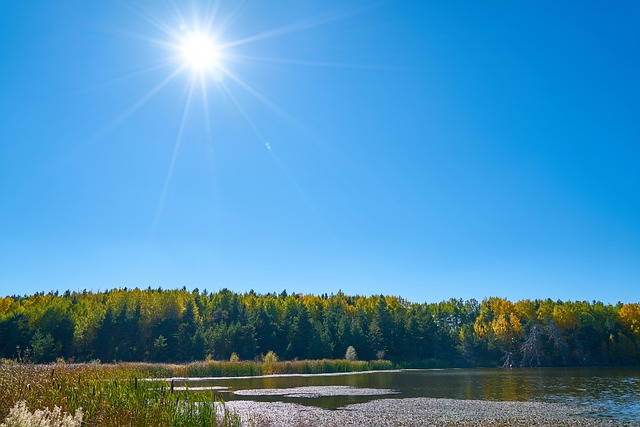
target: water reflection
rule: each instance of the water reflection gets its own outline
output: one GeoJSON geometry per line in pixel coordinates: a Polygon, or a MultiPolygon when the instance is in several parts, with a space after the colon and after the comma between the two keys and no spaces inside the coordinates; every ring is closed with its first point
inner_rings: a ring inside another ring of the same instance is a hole
{"type": "Polygon", "coordinates": [[[596,408],[595,416],[640,422],[640,368],[532,368],[528,369],[463,369],[441,370],[413,370],[330,376],[294,376],[233,379],[229,378],[213,380],[208,384],[197,383],[199,386],[212,385],[229,387],[229,392],[221,392],[223,398],[228,400],[243,399],[292,402],[332,409],[355,403],[360,403],[380,398],[432,397],[437,398],[472,399],[506,401],[537,401],[561,403],[573,406],[589,405],[596,408]],[[347,386],[364,388],[397,390],[400,394],[383,396],[326,396],[315,398],[295,398],[284,396],[234,396],[233,391],[237,390],[286,388],[311,386],[347,386]]]}

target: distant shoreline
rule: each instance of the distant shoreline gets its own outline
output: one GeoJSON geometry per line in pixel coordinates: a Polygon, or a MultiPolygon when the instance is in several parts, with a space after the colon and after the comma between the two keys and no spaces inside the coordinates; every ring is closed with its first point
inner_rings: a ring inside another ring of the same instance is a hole
{"type": "MultiPolygon", "coordinates": [[[[335,372],[307,373],[268,374],[262,375],[253,375],[237,376],[233,377],[229,376],[192,377],[180,377],[154,378],[142,379],[145,381],[157,381],[161,382],[178,381],[186,381],[191,382],[224,380],[235,379],[233,380],[248,379],[273,378],[300,377],[336,376],[371,374],[383,372],[390,373],[395,373],[405,371],[411,371],[407,369],[386,369],[382,370],[353,371],[335,372]]],[[[423,369],[427,371],[432,369],[423,369]]],[[[418,369],[410,369],[414,371],[418,369]]]]}

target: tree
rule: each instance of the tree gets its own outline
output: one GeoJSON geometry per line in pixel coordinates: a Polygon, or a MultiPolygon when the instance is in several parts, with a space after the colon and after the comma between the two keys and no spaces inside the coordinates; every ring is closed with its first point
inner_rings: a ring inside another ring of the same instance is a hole
{"type": "Polygon", "coordinates": [[[160,362],[164,362],[168,360],[168,346],[166,338],[162,334],[154,340],[153,347],[153,360],[160,362]]]}
{"type": "Polygon", "coordinates": [[[115,317],[112,306],[109,306],[101,323],[96,331],[94,344],[95,354],[97,358],[105,362],[114,360],[114,340],[116,336],[115,317]]]}
{"type": "Polygon", "coordinates": [[[520,364],[522,366],[541,366],[543,358],[542,337],[542,328],[536,324],[531,327],[528,335],[521,348],[522,358],[520,364]]]}
{"type": "Polygon", "coordinates": [[[624,328],[625,328],[635,336],[640,337],[640,304],[636,303],[632,304],[623,304],[619,311],[619,315],[620,321],[624,328]]]}
{"type": "Polygon", "coordinates": [[[38,330],[32,338],[30,344],[34,361],[38,363],[46,363],[55,360],[56,356],[56,347],[54,339],[50,333],[45,334],[38,330]]]}
{"type": "Polygon", "coordinates": [[[0,317],[0,347],[0,357],[9,358],[16,357],[18,349],[26,349],[29,345],[31,338],[31,332],[28,323],[28,317],[21,313],[17,313],[5,318],[0,317]]]}
{"type": "Polygon", "coordinates": [[[196,304],[192,300],[188,300],[186,303],[185,309],[182,315],[181,321],[174,336],[177,349],[176,352],[176,359],[179,361],[194,361],[199,354],[196,354],[196,343],[195,339],[199,321],[196,304]]]}
{"type": "Polygon", "coordinates": [[[250,360],[270,350],[286,358],[344,358],[348,347],[358,348],[359,359],[372,360],[383,350],[390,359],[428,365],[470,366],[500,363],[501,357],[508,365],[535,366],[541,365],[640,364],[640,304],[613,304],[581,301],[524,300],[513,303],[503,298],[488,298],[481,302],[452,299],[438,303],[409,303],[401,298],[386,296],[348,296],[341,292],[330,296],[303,295],[292,293],[240,294],[224,289],[216,293],[180,290],[141,289],[135,288],[93,292],[38,293],[30,296],[0,298],[0,357],[11,358],[23,355],[27,349],[40,361],[51,361],[58,357],[73,358],[80,362],[98,358],[106,362],[116,360],[191,361],[210,357],[227,360],[234,351],[243,360],[250,360]]]}
{"type": "Polygon", "coordinates": [[[62,356],[67,357],[71,356],[71,351],[74,332],[74,324],[69,312],[68,307],[64,307],[62,303],[59,302],[49,306],[45,311],[39,321],[39,329],[45,335],[50,335],[54,343],[55,356],[62,356]]]}
{"type": "Polygon", "coordinates": [[[353,361],[357,360],[357,354],[355,349],[353,346],[349,346],[346,351],[345,355],[345,359],[350,360],[348,361],[353,361]]]}
{"type": "Polygon", "coordinates": [[[371,354],[375,354],[377,358],[377,353],[384,350],[384,343],[383,334],[377,320],[373,319],[369,326],[368,340],[370,352],[371,354]]]}
{"type": "Polygon", "coordinates": [[[309,344],[311,336],[314,332],[308,316],[308,312],[304,304],[299,304],[296,310],[296,313],[289,329],[287,351],[287,358],[292,359],[294,358],[307,359],[309,355],[309,344]]]}

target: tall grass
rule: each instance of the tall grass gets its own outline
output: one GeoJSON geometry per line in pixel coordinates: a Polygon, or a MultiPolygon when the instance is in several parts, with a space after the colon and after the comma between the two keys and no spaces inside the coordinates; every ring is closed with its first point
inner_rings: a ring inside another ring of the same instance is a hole
{"type": "Polygon", "coordinates": [[[135,367],[138,371],[143,372],[149,377],[163,378],[174,377],[226,377],[249,376],[277,374],[312,374],[350,372],[358,372],[374,370],[388,370],[394,368],[394,364],[387,360],[361,361],[351,361],[344,359],[324,359],[320,360],[282,361],[269,361],[265,362],[253,361],[203,361],[180,365],[168,364],[134,363],[125,366],[135,367]]]}
{"type": "Polygon", "coordinates": [[[138,381],[145,373],[134,365],[38,365],[16,364],[0,365],[0,420],[5,418],[12,407],[23,401],[30,410],[59,407],[63,412],[74,413],[81,407],[84,414],[83,425],[100,427],[127,426],[241,426],[240,418],[226,411],[212,392],[172,391],[167,384],[138,381]]]}

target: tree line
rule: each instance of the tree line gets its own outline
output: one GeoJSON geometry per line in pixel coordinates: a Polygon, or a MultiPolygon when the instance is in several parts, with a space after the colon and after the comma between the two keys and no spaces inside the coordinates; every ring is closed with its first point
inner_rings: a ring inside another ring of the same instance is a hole
{"type": "Polygon", "coordinates": [[[99,292],[38,293],[30,296],[12,296],[0,298],[0,358],[47,362],[62,358],[69,361],[128,361],[183,362],[208,359],[227,360],[233,355],[241,360],[254,360],[271,351],[284,360],[344,358],[348,348],[353,347],[361,360],[388,359],[402,366],[544,366],[625,365],[640,364],[640,305],[636,303],[614,305],[582,301],[523,300],[514,302],[494,297],[482,301],[453,299],[436,303],[415,303],[396,296],[348,296],[341,292],[330,295],[275,294],[236,293],[226,289],[215,292],[199,291],[125,288],[99,292]]]}

